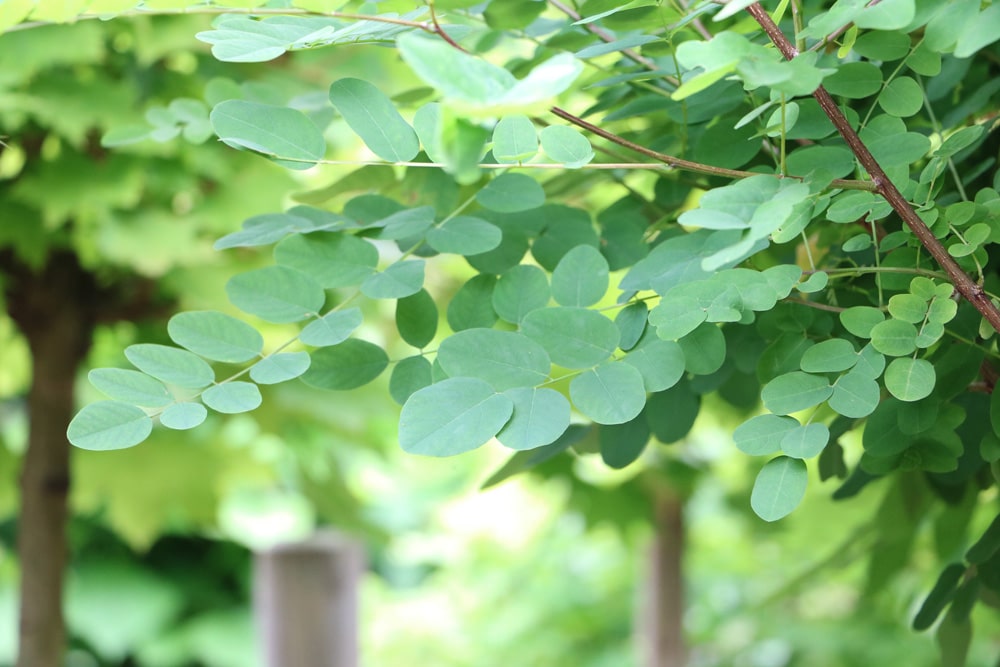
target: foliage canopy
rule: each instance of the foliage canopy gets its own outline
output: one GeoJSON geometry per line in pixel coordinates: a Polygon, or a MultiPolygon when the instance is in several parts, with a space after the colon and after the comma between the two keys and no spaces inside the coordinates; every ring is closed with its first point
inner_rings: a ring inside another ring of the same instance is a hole
{"type": "MultiPolygon", "coordinates": [[[[137,446],[154,427],[193,429],[211,410],[232,415],[261,405],[259,386],[296,379],[326,390],[353,390],[389,371],[391,396],[402,405],[398,439],[405,451],[434,456],[460,455],[495,438],[514,451],[514,470],[574,447],[582,424],[598,433],[602,458],[613,468],[636,462],[653,437],[666,445],[684,438],[709,393],[746,413],[734,442],[747,455],[765,457],[750,505],[767,522],[783,518],[799,505],[812,466],[823,480],[842,480],[833,497],[850,498],[881,477],[952,504],[995,485],[1000,457],[1000,399],[995,391],[1000,283],[994,270],[1000,229],[997,117],[1000,5],[971,0],[783,1],[766,11],[756,3],[492,0],[347,2],[221,3],[188,8],[186,1],[97,0],[43,13],[28,0],[5,4],[0,23],[5,28],[98,15],[193,11],[217,13],[211,29],[196,34],[222,62],[266,62],[318,47],[393,46],[414,76],[413,86],[390,90],[381,78],[328,77],[310,96],[262,101],[236,86],[212,85],[201,100],[186,97],[148,111],[146,125],[115,127],[104,136],[104,146],[126,153],[135,141],[219,141],[298,171],[350,162],[358,168],[322,188],[300,193],[289,210],[256,214],[215,244],[220,251],[273,252],[273,263],[232,277],[225,292],[248,319],[202,311],[179,313],[167,325],[174,346],[135,344],[124,351],[135,370],[101,369],[90,379],[111,400],[84,407],[68,430],[74,445],[97,450],[137,446]],[[400,343],[385,344],[366,335],[365,302],[393,301],[400,343]],[[428,281],[428,269],[449,256],[463,257],[468,269],[460,286],[428,281]],[[327,158],[348,130],[364,143],[365,151],[337,161],[327,158]],[[253,325],[260,320],[289,326],[288,340],[268,346],[253,325]]],[[[1000,594],[1000,532],[994,523],[966,554],[959,545],[941,556],[948,564],[913,623],[921,630],[948,610],[941,641],[961,644],[972,603],[1000,594]]],[[[876,521],[915,532],[917,518],[888,503],[876,521]]]]}

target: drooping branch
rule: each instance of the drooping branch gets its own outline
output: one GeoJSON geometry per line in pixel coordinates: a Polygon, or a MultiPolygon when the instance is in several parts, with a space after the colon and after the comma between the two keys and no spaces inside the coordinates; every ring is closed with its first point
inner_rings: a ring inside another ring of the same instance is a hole
{"type": "MultiPolygon", "coordinates": [[[[1000,333],[1000,311],[993,304],[981,286],[965,273],[927,226],[887,175],[824,87],[820,86],[814,93],[815,98],[861,164],[870,176],[875,187],[874,191],[885,199],[946,273],[957,291],[978,310],[995,329],[1000,333]]],[[[785,58],[790,60],[798,55],[798,51],[758,2],[746,9],[758,23],[785,58]]]]}

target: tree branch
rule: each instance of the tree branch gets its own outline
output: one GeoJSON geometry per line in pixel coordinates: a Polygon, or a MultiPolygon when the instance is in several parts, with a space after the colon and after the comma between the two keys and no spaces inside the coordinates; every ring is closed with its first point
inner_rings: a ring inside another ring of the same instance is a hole
{"type": "MultiPolygon", "coordinates": [[[[871,177],[877,193],[885,199],[947,274],[958,292],[977,309],[996,330],[1000,333],[1000,311],[994,306],[981,286],[963,271],[888,177],[824,87],[820,86],[814,93],[814,97],[846,142],[860,163],[871,177]]],[[[782,32],[759,3],[754,3],[746,9],[758,23],[785,58],[790,60],[798,55],[798,51],[782,32]]]]}

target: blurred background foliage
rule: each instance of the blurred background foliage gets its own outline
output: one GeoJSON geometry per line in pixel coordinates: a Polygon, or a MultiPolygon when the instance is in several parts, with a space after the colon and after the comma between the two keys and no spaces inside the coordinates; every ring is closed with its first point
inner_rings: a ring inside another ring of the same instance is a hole
{"type": "MultiPolygon", "coordinates": [[[[834,510],[830,484],[812,484],[805,503],[792,517],[771,526],[750,515],[748,496],[756,470],[731,446],[730,433],[742,417],[722,401],[705,412],[685,441],[648,450],[641,461],[617,472],[605,468],[586,437],[574,452],[482,491],[480,486],[503,465],[504,452],[490,447],[442,462],[406,456],[395,444],[396,407],[382,382],[352,393],[322,395],[293,383],[268,387],[263,407],[249,416],[219,418],[189,434],[158,431],[145,446],[110,452],[73,451],[72,560],[67,602],[73,667],[141,665],[145,667],[250,667],[257,663],[248,587],[252,549],[331,525],[365,541],[371,567],[363,583],[362,647],[365,665],[608,667],[639,664],[633,638],[651,531],[651,480],[667,476],[684,497],[688,533],[684,556],[688,595],[685,619],[693,665],[848,667],[874,664],[918,666],[939,664],[933,638],[911,632],[906,624],[937,575],[932,556],[960,551],[965,528],[977,535],[990,518],[975,512],[971,497],[941,510],[931,522],[909,522],[907,484],[925,484],[917,478],[875,483],[834,510]],[[867,556],[878,534],[885,546],[867,556]]],[[[109,153],[98,141],[106,129],[147,121],[176,99],[210,100],[214,90],[240,88],[240,97],[314,110],[306,84],[359,71],[383,71],[386,93],[415,95],[387,51],[344,49],[304,52],[267,66],[221,64],[190,37],[209,22],[196,16],[48,27],[5,34],[0,41],[0,129],[19,140],[0,154],[0,247],[37,266],[53,250],[70,250],[105,283],[149,291],[160,317],[102,325],[87,363],[94,367],[120,365],[124,346],[165,337],[162,321],[175,309],[231,309],[221,289],[226,277],[262,260],[254,253],[215,253],[210,245],[251,215],[283,208],[292,193],[326,185],[351,170],[332,166],[297,176],[252,156],[206,144],[196,129],[178,141],[134,143],[109,153]]],[[[29,351],[10,320],[0,312],[0,666],[14,661],[16,476],[27,433],[24,405],[30,367],[29,351]]],[[[969,665],[991,666],[1000,647],[1000,622],[979,606],[969,665]]],[[[338,194],[351,193],[392,176],[391,168],[378,168],[338,194]]],[[[408,181],[399,197],[448,196],[448,192],[408,181]]],[[[357,140],[333,123],[327,135],[345,151],[357,140]]],[[[463,268],[431,278],[458,288],[463,268]]],[[[82,372],[77,393],[82,403],[94,398],[82,372]]],[[[275,341],[286,337],[280,326],[272,325],[275,341]]],[[[607,206],[608,193],[589,194],[607,206]]]]}

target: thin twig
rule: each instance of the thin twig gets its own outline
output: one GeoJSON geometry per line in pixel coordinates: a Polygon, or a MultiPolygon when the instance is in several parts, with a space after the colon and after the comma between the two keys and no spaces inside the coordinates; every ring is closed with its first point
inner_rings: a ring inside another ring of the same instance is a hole
{"type": "MultiPolygon", "coordinates": [[[[819,86],[814,93],[814,97],[872,179],[876,192],[884,198],[948,275],[950,280],[960,294],[975,307],[996,330],[1000,333],[1000,310],[995,307],[981,286],[965,273],[927,226],[889,178],[824,87],[819,86]]],[[[747,8],[748,13],[755,19],[785,58],[791,60],[799,53],[759,3],[754,3],[747,8]]]]}
{"type": "MultiPolygon", "coordinates": [[[[635,143],[582,119],[559,107],[553,107],[549,110],[555,115],[569,122],[617,144],[624,147],[657,160],[674,168],[688,171],[729,178],[743,178],[762,175],[758,172],[752,172],[712,166],[683,159],[655,151],[635,143]]],[[[874,182],[843,179],[836,179],[831,182],[831,187],[842,189],[875,191],[875,186],[874,182]]],[[[775,175],[776,178],[786,178],[798,180],[803,180],[799,177],[775,175]]]]}

